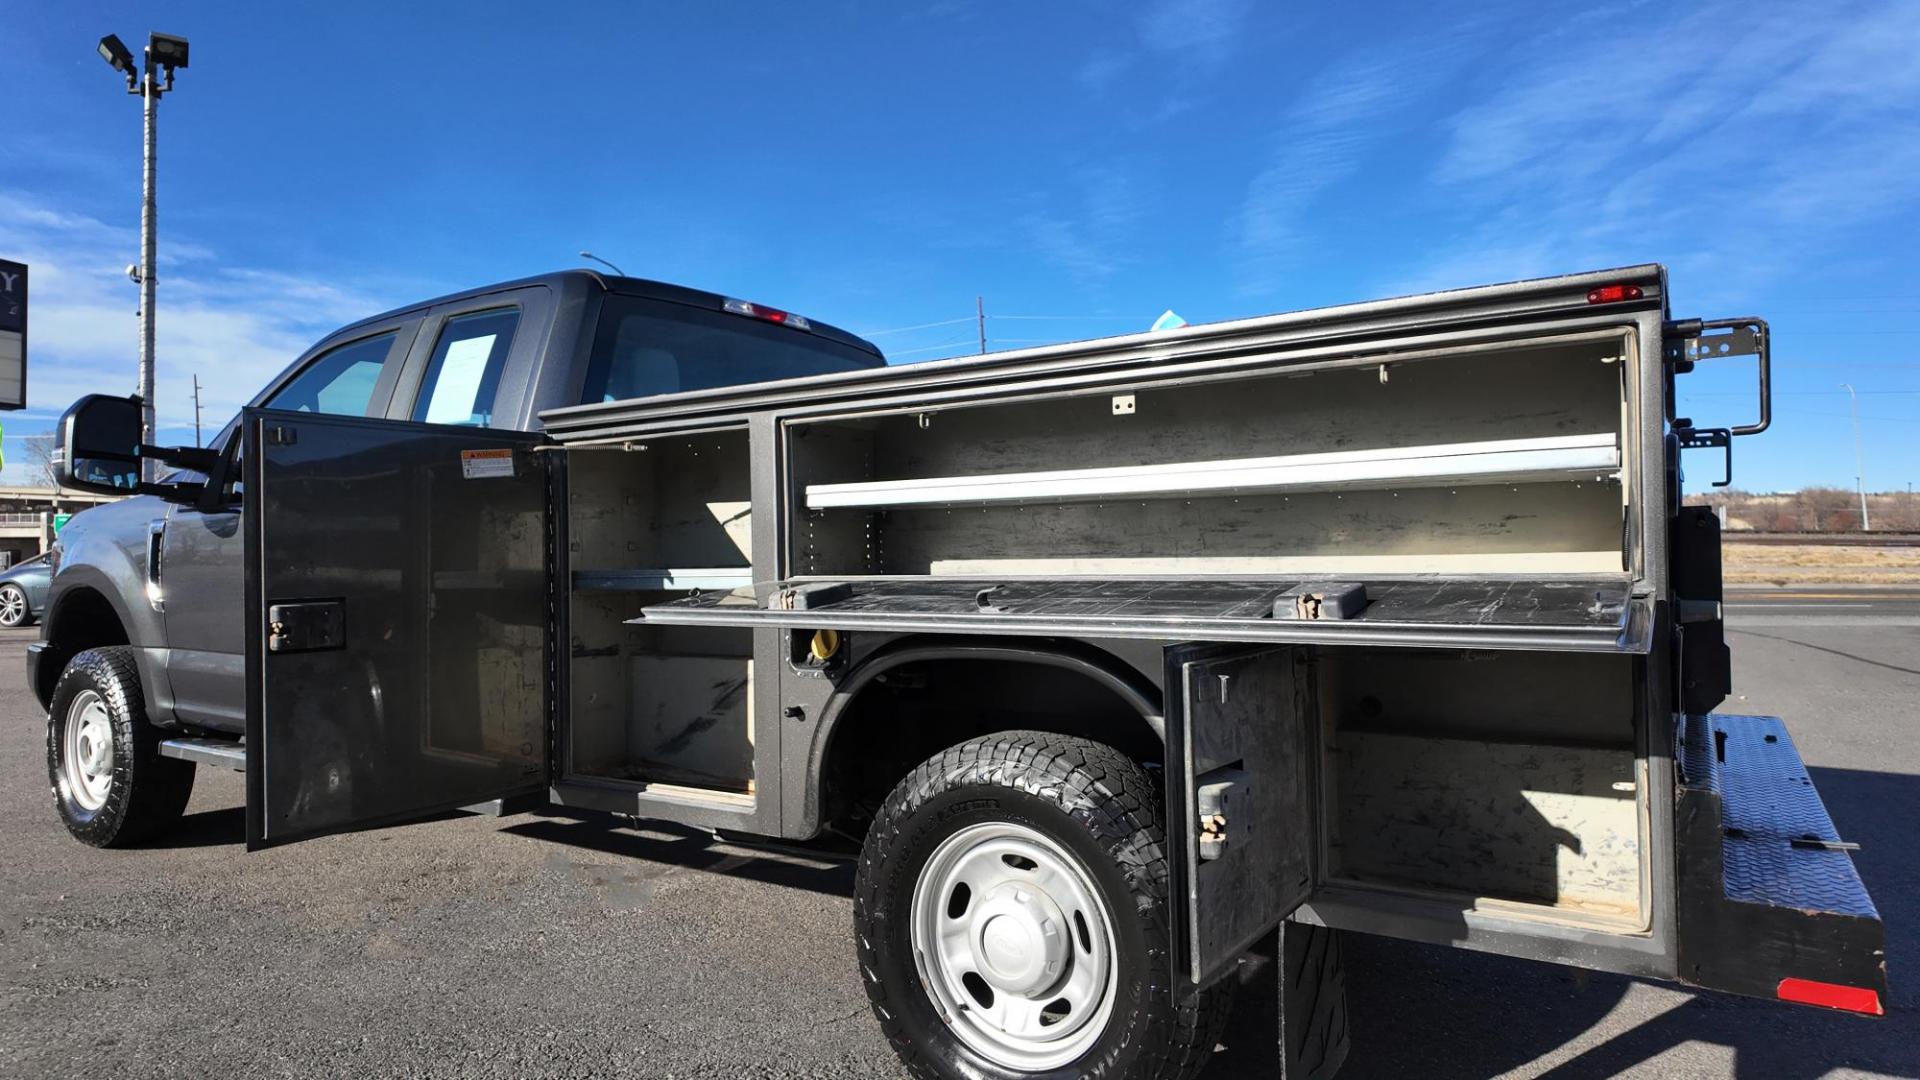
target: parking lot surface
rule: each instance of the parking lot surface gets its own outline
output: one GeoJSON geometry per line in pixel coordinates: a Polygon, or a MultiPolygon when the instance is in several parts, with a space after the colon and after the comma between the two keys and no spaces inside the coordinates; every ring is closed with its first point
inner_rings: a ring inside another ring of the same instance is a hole
{"type": "MultiPolygon", "coordinates": [[[[897,1077],[901,1072],[870,1017],[849,946],[851,867],[839,862],[733,847],[685,832],[527,815],[498,819],[462,816],[247,855],[242,848],[242,777],[202,768],[185,825],[157,847],[99,852],[67,839],[47,796],[42,713],[24,686],[21,657],[33,630],[0,634],[0,1076],[897,1077]]],[[[1920,814],[1920,589],[1744,590],[1728,597],[1737,696],[1722,709],[1785,715],[1843,837],[1864,845],[1856,861],[1887,923],[1893,991],[1888,1018],[1871,1021],[1496,957],[1349,935],[1353,1051],[1343,1077],[1791,1077],[1920,1075],[1920,848],[1912,836],[1920,814]]],[[[1274,1041],[1273,997],[1252,964],[1210,1079],[1261,1075],[1274,1041]]]]}

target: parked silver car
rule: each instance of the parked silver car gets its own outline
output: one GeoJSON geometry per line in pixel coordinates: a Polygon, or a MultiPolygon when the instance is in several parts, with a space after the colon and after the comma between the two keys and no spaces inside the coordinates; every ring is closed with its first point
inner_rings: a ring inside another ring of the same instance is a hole
{"type": "Polygon", "coordinates": [[[51,576],[51,566],[48,556],[43,554],[16,564],[0,573],[0,627],[11,628],[28,625],[34,621],[43,607],[51,576]]]}

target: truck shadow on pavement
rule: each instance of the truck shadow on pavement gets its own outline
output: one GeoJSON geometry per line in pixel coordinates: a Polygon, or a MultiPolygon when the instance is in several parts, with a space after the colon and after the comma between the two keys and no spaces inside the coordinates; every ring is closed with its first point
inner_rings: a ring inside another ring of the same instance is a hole
{"type": "Polygon", "coordinates": [[[665,863],[686,869],[708,871],[767,884],[850,898],[854,892],[855,864],[843,854],[827,850],[815,854],[800,847],[768,849],[718,840],[706,832],[650,821],[635,831],[598,820],[544,818],[508,826],[501,830],[518,836],[629,858],[665,863]]]}
{"type": "MultiPolygon", "coordinates": [[[[1842,836],[1863,843],[1855,861],[1886,922],[1894,984],[1886,1018],[1877,1021],[1801,1007],[1707,993],[1523,960],[1358,934],[1346,935],[1352,1049],[1341,1079],[1408,1076],[1452,1080],[1511,1074],[1568,1080],[1629,1072],[1662,1076],[1726,1076],[1729,1050],[1733,1077],[1812,1080],[1845,1065],[1902,1077],[1920,1075],[1920,1012],[1900,979],[1900,960],[1920,954],[1920,852],[1903,833],[1920,817],[1920,776],[1867,771],[1811,768],[1842,836]]],[[[791,845],[765,849],[676,825],[536,815],[511,819],[499,831],[546,843],[833,896],[851,897],[856,869],[844,850],[791,845]]],[[[1275,1076],[1278,1002],[1271,937],[1242,966],[1235,1009],[1205,1078],[1275,1076]]],[[[244,808],[235,806],[190,815],[155,847],[176,848],[237,844],[244,840],[244,808]]]]}

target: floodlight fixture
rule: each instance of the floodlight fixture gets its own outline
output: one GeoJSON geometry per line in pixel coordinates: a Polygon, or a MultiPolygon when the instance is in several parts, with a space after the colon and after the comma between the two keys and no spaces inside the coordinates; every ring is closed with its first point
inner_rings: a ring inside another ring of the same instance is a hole
{"type": "Polygon", "coordinates": [[[97,47],[98,54],[116,70],[124,73],[131,83],[137,76],[133,54],[116,35],[110,34],[99,40],[97,47]]]}
{"type": "Polygon", "coordinates": [[[156,32],[152,32],[149,37],[148,56],[151,62],[166,69],[186,69],[189,65],[189,42],[183,37],[156,32]]]}

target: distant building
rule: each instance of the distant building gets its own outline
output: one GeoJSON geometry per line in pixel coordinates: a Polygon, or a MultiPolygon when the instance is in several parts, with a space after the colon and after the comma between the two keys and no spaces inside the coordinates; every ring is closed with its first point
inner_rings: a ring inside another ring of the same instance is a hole
{"type": "Polygon", "coordinates": [[[66,491],[50,487],[26,485],[0,485],[0,568],[41,553],[52,542],[57,522],[94,505],[115,501],[115,497],[66,491]]]}

